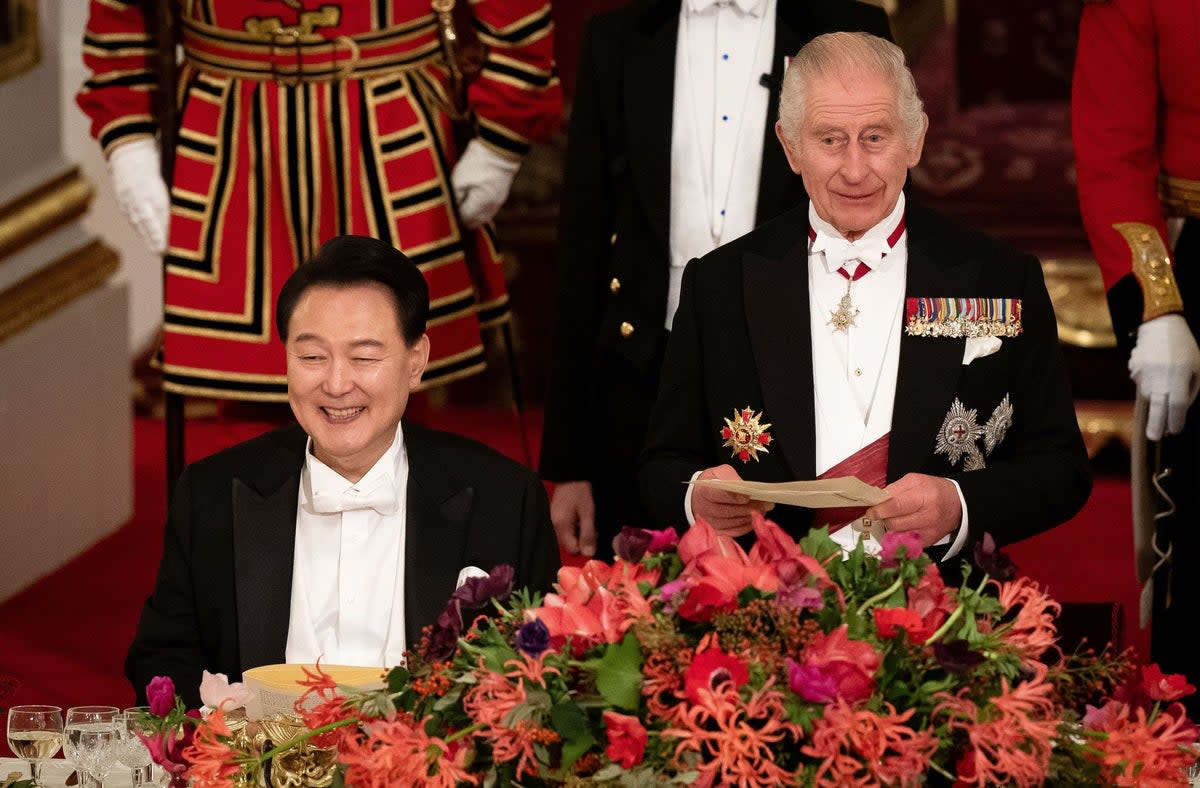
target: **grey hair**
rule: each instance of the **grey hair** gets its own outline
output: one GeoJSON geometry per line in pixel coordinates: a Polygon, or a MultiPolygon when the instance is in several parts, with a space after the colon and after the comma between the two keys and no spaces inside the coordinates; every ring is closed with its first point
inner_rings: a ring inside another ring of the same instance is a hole
{"type": "Polygon", "coordinates": [[[789,140],[797,140],[802,127],[805,105],[805,90],[815,77],[846,70],[858,69],[876,74],[888,80],[896,87],[897,107],[909,148],[916,144],[925,128],[926,118],[912,73],[906,64],[904,53],[898,46],[882,38],[864,32],[835,32],[817,36],[805,45],[792,60],[785,74],[780,99],[779,116],[784,136],[789,140]]]}

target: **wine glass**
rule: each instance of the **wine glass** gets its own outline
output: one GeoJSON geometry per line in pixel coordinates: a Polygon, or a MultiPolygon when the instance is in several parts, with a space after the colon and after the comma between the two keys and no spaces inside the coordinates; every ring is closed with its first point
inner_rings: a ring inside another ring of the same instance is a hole
{"type": "Polygon", "coordinates": [[[65,754],[81,773],[81,786],[102,786],[103,775],[113,764],[116,758],[119,741],[120,710],[111,706],[81,706],[68,709],[64,728],[65,754]]]}
{"type": "Polygon", "coordinates": [[[151,784],[151,767],[152,759],[148,749],[138,734],[149,735],[153,733],[148,724],[149,706],[136,706],[127,708],[123,711],[118,729],[120,743],[118,748],[117,759],[121,764],[131,769],[131,782],[134,787],[151,784]]]}
{"type": "Polygon", "coordinates": [[[36,785],[41,785],[40,776],[42,761],[52,758],[62,746],[63,723],[62,708],[50,705],[22,705],[11,707],[8,712],[7,729],[8,744],[15,754],[29,762],[31,778],[36,785]]]}

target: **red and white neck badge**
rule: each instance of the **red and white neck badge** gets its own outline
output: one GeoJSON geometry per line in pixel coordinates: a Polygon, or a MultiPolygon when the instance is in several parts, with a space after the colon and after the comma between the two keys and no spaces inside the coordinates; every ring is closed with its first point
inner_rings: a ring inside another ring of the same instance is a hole
{"type": "Polygon", "coordinates": [[[723,446],[731,449],[732,456],[745,463],[752,459],[759,461],[758,453],[769,453],[768,445],[772,442],[772,437],[768,431],[771,423],[760,423],[763,414],[755,412],[748,406],[740,411],[735,409],[733,417],[724,419],[725,425],[719,432],[724,441],[723,446]]]}
{"type": "Polygon", "coordinates": [[[1009,395],[1006,393],[985,424],[980,426],[977,420],[977,409],[967,409],[957,397],[954,401],[943,422],[936,440],[935,454],[946,454],[952,467],[962,461],[963,472],[986,468],[985,454],[989,456],[1005,436],[1012,424],[1013,410],[1009,395]],[[981,437],[984,443],[982,452],[978,444],[981,437]]]}
{"type": "Polygon", "coordinates": [[[851,290],[854,283],[873,270],[872,265],[878,265],[904,234],[906,229],[906,221],[903,212],[898,222],[886,239],[872,238],[851,242],[842,238],[819,233],[810,224],[809,231],[810,249],[812,253],[823,253],[828,263],[839,266],[835,271],[847,281],[846,290],[839,301],[836,309],[830,311],[830,317],[827,322],[835,332],[849,333],[850,327],[856,326],[855,319],[861,311],[853,305],[851,290]]]}

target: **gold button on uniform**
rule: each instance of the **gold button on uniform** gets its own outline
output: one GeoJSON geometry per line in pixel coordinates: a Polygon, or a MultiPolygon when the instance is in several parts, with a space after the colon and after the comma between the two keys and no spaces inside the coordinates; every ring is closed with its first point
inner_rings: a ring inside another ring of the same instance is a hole
{"type": "Polygon", "coordinates": [[[623,338],[629,338],[634,332],[635,328],[631,323],[627,322],[623,322],[620,326],[620,332],[623,338]]]}
{"type": "Polygon", "coordinates": [[[609,286],[611,293],[618,294],[620,290],[621,286],[620,280],[615,277],[611,279],[609,286]]]}
{"type": "Polygon", "coordinates": [[[854,372],[855,376],[861,376],[862,372],[861,368],[856,368],[854,372]]]}
{"type": "Polygon", "coordinates": [[[617,241],[618,237],[617,233],[615,232],[611,234],[610,241],[610,245],[615,245],[617,241]]]}

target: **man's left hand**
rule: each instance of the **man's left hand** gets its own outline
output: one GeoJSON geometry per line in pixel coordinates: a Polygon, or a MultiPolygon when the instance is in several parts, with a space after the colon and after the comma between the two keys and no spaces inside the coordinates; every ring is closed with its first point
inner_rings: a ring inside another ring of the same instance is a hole
{"type": "Polygon", "coordinates": [[[923,474],[910,473],[883,489],[889,496],[889,500],[868,509],[864,516],[873,521],[884,520],[887,532],[912,531],[918,533],[924,547],[929,547],[958,529],[961,523],[962,511],[960,500],[954,484],[947,479],[923,474]]]}
{"type": "Polygon", "coordinates": [[[461,221],[467,229],[475,229],[493,219],[505,202],[520,164],[518,160],[508,158],[496,153],[477,140],[471,140],[451,173],[451,182],[461,221]]]}

